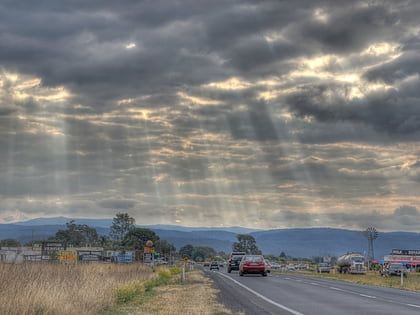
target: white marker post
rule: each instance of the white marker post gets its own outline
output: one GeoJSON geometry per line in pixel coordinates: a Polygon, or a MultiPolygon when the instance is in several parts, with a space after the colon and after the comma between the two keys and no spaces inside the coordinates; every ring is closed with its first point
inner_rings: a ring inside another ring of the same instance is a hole
{"type": "Polygon", "coordinates": [[[403,282],[405,282],[403,280],[404,276],[404,272],[402,269],[400,273],[401,273],[401,286],[403,286],[403,282]]]}
{"type": "Polygon", "coordinates": [[[188,259],[188,257],[184,257],[183,261],[184,261],[182,269],[182,282],[186,281],[185,280],[186,270],[186,266],[188,259]]]}

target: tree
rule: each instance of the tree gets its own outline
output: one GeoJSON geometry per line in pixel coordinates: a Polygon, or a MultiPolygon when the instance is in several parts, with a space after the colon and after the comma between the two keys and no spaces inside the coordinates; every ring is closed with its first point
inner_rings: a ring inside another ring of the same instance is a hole
{"type": "Polygon", "coordinates": [[[126,248],[130,248],[139,250],[144,248],[146,241],[150,240],[154,243],[158,241],[159,240],[159,236],[153,231],[149,229],[143,228],[137,228],[133,227],[126,233],[124,239],[123,239],[121,244],[126,248]]]}
{"type": "Polygon", "coordinates": [[[154,244],[154,245],[156,252],[160,253],[162,257],[170,257],[176,250],[175,246],[172,244],[171,244],[165,240],[157,240],[154,244]]]}
{"type": "Polygon", "coordinates": [[[233,251],[244,252],[247,254],[261,254],[261,252],[258,248],[256,244],[255,238],[253,236],[245,234],[238,234],[237,236],[238,242],[233,243],[232,247],[233,251]]]}
{"type": "Polygon", "coordinates": [[[180,256],[183,257],[187,257],[191,259],[192,259],[194,247],[190,244],[188,244],[180,248],[179,253],[180,256]]]}
{"type": "Polygon", "coordinates": [[[49,238],[71,244],[74,246],[92,245],[96,245],[98,243],[99,237],[95,228],[90,227],[84,224],[80,225],[76,224],[74,220],[72,220],[66,223],[67,230],[60,230],[56,232],[55,237],[49,238]]]}
{"type": "Polygon", "coordinates": [[[213,248],[205,246],[197,246],[199,247],[194,247],[194,249],[192,253],[192,259],[195,261],[204,261],[214,257],[217,256],[217,253],[213,248]]]}
{"type": "Polygon", "coordinates": [[[135,219],[131,217],[126,213],[117,213],[115,219],[114,217],[113,222],[110,229],[110,238],[114,240],[121,241],[122,241],[130,229],[134,228],[135,220],[135,219]]]}
{"type": "Polygon", "coordinates": [[[21,246],[20,242],[14,239],[9,238],[7,239],[0,240],[0,247],[19,247],[21,246]]]}

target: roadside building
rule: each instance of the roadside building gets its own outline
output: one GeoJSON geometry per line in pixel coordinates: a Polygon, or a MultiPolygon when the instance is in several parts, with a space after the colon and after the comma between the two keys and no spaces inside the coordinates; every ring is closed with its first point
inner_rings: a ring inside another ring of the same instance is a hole
{"type": "MultiPolygon", "coordinates": [[[[416,268],[416,267],[420,267],[420,250],[413,250],[397,249],[393,249],[389,255],[384,256],[383,264],[384,263],[401,263],[409,267],[416,268]]],[[[380,263],[379,260],[378,263],[380,263]]]]}

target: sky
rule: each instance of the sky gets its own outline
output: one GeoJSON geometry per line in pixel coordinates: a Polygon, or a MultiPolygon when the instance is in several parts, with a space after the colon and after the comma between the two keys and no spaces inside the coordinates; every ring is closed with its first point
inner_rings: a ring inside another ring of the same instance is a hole
{"type": "Polygon", "coordinates": [[[8,223],[40,217],[113,218],[117,212],[129,213],[139,225],[160,224],[215,227],[236,226],[264,229],[326,227],[363,230],[373,225],[378,231],[420,231],[420,1],[368,0],[229,1],[175,0],[132,1],[82,0],[4,0],[0,7],[0,223],[8,223]]]}

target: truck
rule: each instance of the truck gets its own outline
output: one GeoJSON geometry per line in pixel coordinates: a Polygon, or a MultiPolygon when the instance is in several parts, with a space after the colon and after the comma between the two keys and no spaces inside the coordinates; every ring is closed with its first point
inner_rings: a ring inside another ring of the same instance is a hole
{"type": "Polygon", "coordinates": [[[345,254],[340,256],[337,261],[338,268],[338,272],[340,273],[361,274],[365,274],[367,270],[366,266],[365,265],[365,258],[361,253],[357,252],[348,252],[345,254]]]}

